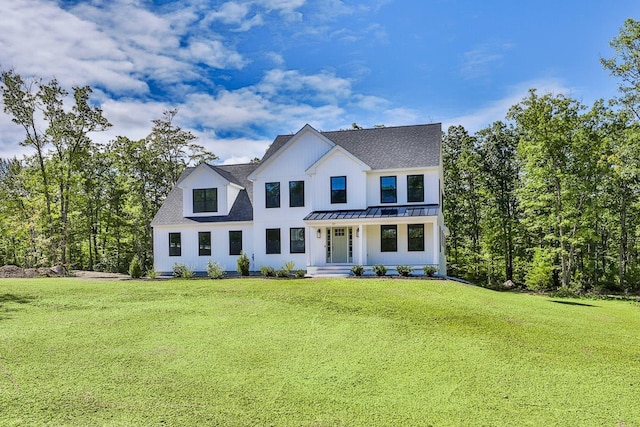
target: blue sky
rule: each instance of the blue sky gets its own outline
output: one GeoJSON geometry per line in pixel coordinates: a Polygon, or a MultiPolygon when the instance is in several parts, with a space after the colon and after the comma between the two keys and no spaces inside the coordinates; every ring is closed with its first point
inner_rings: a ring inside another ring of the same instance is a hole
{"type": "MultiPolygon", "coordinates": [[[[307,122],[321,131],[348,128],[354,122],[366,127],[442,122],[444,128],[460,123],[473,132],[503,118],[508,108],[522,99],[530,88],[569,95],[590,106],[595,99],[615,97],[617,83],[600,65],[599,58],[613,55],[608,43],[629,16],[640,20],[640,3],[636,0],[548,1],[371,0],[367,1],[314,0],[192,0],[170,1],[99,0],[91,1],[13,0],[4,6],[0,22],[0,67],[28,76],[58,79],[64,87],[88,84],[94,88],[94,99],[114,126],[108,132],[92,135],[96,141],[105,142],[119,134],[140,139],[149,133],[152,119],[159,118],[164,110],[178,108],[177,124],[197,135],[200,143],[220,156],[220,162],[242,162],[261,155],[277,134],[296,132],[307,122]]],[[[4,114],[0,116],[0,158],[31,153],[18,145],[24,134],[4,114]]]]}

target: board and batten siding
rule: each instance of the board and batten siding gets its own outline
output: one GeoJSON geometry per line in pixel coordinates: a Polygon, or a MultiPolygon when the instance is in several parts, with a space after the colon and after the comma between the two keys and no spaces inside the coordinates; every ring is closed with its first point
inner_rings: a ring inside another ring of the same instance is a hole
{"type": "Polygon", "coordinates": [[[239,222],[235,224],[231,223],[219,224],[212,223],[192,225],[170,226],[154,226],[154,268],[158,274],[170,273],[175,263],[185,264],[193,270],[199,272],[205,272],[208,260],[217,261],[226,271],[236,271],[238,255],[229,255],[229,231],[242,231],[242,243],[243,249],[250,257],[253,252],[253,228],[250,222],[239,222]],[[211,256],[199,256],[198,232],[211,232],[211,256]],[[175,232],[181,233],[181,256],[169,256],[169,234],[175,232]]]}

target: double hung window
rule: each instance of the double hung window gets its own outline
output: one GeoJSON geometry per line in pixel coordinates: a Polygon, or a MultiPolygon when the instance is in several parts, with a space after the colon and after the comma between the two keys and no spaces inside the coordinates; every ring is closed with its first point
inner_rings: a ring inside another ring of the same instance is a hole
{"type": "Polygon", "coordinates": [[[334,204],[343,203],[347,203],[346,176],[337,176],[330,178],[331,190],[331,203],[334,204]]]}
{"type": "Polygon", "coordinates": [[[217,188],[209,188],[207,189],[193,189],[193,213],[213,212],[218,212],[217,195],[217,188]]]}

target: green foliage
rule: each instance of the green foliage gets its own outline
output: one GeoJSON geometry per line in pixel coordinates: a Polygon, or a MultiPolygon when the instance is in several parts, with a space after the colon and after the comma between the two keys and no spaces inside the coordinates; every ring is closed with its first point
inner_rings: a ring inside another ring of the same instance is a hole
{"type": "Polygon", "coordinates": [[[290,271],[285,268],[282,268],[275,270],[275,276],[281,278],[286,278],[290,277],[290,271]]]}
{"type": "Polygon", "coordinates": [[[385,266],[381,264],[377,265],[374,265],[372,268],[374,272],[377,276],[385,276],[387,272],[387,270],[385,266]]]}
{"type": "Polygon", "coordinates": [[[149,268],[151,269],[147,270],[147,277],[150,279],[156,279],[158,276],[156,270],[153,268],[149,268]]]}
{"type": "Polygon", "coordinates": [[[525,284],[528,289],[536,291],[545,291],[551,289],[554,266],[552,262],[552,254],[540,248],[535,248],[533,258],[525,279],[525,284]]]}
{"type": "Polygon", "coordinates": [[[304,278],[306,275],[307,271],[304,269],[299,269],[294,271],[294,276],[297,278],[304,278]]]}
{"type": "Polygon", "coordinates": [[[134,255],[130,263],[129,270],[129,274],[132,278],[136,279],[142,277],[143,273],[142,266],[139,259],[137,255],[134,255]]]}
{"type": "Polygon", "coordinates": [[[432,266],[427,265],[423,267],[423,272],[425,276],[430,277],[434,277],[434,276],[437,271],[437,269],[436,268],[432,266]]]}
{"type": "Polygon", "coordinates": [[[396,265],[396,270],[400,276],[407,277],[409,277],[411,274],[413,270],[411,266],[407,265],[398,265],[397,267],[396,265]]]}
{"type": "Polygon", "coordinates": [[[269,266],[261,266],[260,268],[261,274],[265,277],[275,277],[276,273],[275,269],[273,267],[269,266]]]}
{"type": "Polygon", "coordinates": [[[206,267],[207,275],[212,279],[221,279],[225,277],[226,276],[226,272],[218,262],[216,261],[209,260],[206,267]]]}
{"type": "Polygon", "coordinates": [[[295,269],[295,262],[293,261],[288,261],[283,265],[282,269],[286,271],[289,273],[295,269]]]}
{"type": "Polygon", "coordinates": [[[173,266],[173,273],[174,277],[179,278],[190,279],[194,277],[195,276],[195,272],[188,266],[184,264],[180,263],[175,263],[173,266]]]}
{"type": "Polygon", "coordinates": [[[242,250],[241,253],[238,259],[237,260],[237,269],[238,273],[242,276],[249,276],[250,272],[250,260],[246,253],[242,250]]]}
{"type": "Polygon", "coordinates": [[[356,276],[362,276],[364,272],[364,267],[361,265],[355,265],[351,267],[351,272],[356,276]]]}

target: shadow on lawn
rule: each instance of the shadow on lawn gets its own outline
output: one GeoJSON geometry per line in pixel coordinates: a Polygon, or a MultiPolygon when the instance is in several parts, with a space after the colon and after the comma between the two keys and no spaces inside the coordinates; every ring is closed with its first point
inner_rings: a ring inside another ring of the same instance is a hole
{"type": "Polygon", "coordinates": [[[7,307],[7,303],[26,304],[30,303],[35,300],[35,297],[26,295],[19,295],[7,293],[3,294],[0,294],[0,320],[6,318],[5,313],[17,310],[7,307]]]}
{"type": "Polygon", "coordinates": [[[577,302],[569,301],[550,300],[550,302],[567,305],[583,306],[588,307],[597,307],[597,306],[590,304],[577,302]]]}

